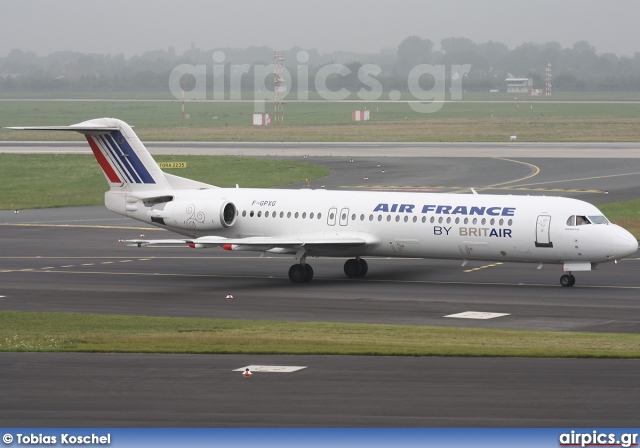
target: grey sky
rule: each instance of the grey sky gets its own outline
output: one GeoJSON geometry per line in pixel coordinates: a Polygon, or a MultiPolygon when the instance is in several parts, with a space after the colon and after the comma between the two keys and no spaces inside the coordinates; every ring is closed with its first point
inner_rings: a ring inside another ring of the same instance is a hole
{"type": "Polygon", "coordinates": [[[376,53],[385,48],[396,48],[405,37],[415,35],[432,40],[438,49],[440,40],[447,37],[467,37],[478,43],[490,41],[504,42],[512,49],[524,42],[542,43],[556,41],[567,47],[580,40],[587,40],[600,53],[610,52],[630,56],[640,49],[640,0],[328,0],[316,1],[294,0],[132,0],[113,0],[101,1],[75,0],[38,1],[32,0],[1,0],[0,5],[0,57],[6,56],[13,47],[35,52],[41,56],[56,51],[71,50],[89,53],[123,53],[128,57],[148,50],[163,49],[173,45],[179,54],[191,47],[191,41],[204,50],[219,47],[241,47],[266,45],[279,50],[286,50],[295,46],[327,52],[338,50],[376,53]]]}

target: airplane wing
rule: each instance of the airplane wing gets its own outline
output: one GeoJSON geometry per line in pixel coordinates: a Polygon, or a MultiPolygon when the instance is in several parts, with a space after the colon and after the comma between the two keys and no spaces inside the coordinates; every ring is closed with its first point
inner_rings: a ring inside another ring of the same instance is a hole
{"type": "Polygon", "coordinates": [[[372,235],[344,236],[337,235],[330,237],[306,236],[286,237],[262,237],[228,238],[213,236],[208,236],[192,239],[135,240],[124,240],[128,245],[141,247],[146,246],[166,247],[187,246],[194,248],[200,248],[230,246],[241,247],[245,250],[265,251],[278,248],[287,249],[305,249],[317,251],[327,251],[339,249],[348,249],[360,247],[367,245],[379,245],[379,240],[372,235]]]}

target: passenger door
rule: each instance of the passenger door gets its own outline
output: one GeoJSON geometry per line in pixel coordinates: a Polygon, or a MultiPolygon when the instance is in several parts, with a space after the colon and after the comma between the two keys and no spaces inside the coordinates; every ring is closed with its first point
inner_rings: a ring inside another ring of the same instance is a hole
{"type": "Polygon", "coordinates": [[[541,215],[537,217],[536,230],[536,236],[535,247],[553,247],[553,244],[550,238],[550,226],[551,216],[547,215],[541,215]]]}

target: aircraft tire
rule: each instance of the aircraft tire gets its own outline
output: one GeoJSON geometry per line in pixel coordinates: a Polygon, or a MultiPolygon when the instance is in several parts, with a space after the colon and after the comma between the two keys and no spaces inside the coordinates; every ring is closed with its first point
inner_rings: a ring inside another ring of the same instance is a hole
{"type": "Polygon", "coordinates": [[[368,263],[363,259],[359,259],[359,263],[361,268],[361,271],[359,275],[357,276],[362,277],[363,277],[367,274],[368,270],[368,263]]]}
{"type": "Polygon", "coordinates": [[[360,277],[362,270],[362,266],[358,259],[350,259],[345,262],[344,267],[344,271],[347,276],[351,278],[360,277]]]}
{"type": "Polygon", "coordinates": [[[570,287],[574,285],[575,283],[575,277],[570,274],[566,274],[561,276],[560,280],[560,284],[564,287],[570,287]]]}
{"type": "Polygon", "coordinates": [[[292,283],[301,283],[306,281],[307,275],[307,271],[306,267],[300,264],[295,264],[290,267],[288,275],[292,283]]]}
{"type": "Polygon", "coordinates": [[[312,279],[314,274],[313,269],[310,264],[305,264],[305,268],[306,274],[305,279],[302,281],[306,282],[310,282],[312,279]]]}

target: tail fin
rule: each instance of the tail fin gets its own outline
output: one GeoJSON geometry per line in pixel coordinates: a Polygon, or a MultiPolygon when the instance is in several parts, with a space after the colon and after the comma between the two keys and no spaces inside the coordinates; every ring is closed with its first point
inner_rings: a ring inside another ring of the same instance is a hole
{"type": "Polygon", "coordinates": [[[116,119],[106,118],[107,119],[93,120],[80,124],[83,125],[103,121],[109,127],[118,129],[105,132],[83,132],[112,189],[128,185],[131,190],[140,190],[145,189],[162,190],[171,188],[163,173],[133,130],[127,123],[116,119]]]}
{"type": "Polygon", "coordinates": [[[133,130],[128,124],[120,120],[112,118],[100,118],[69,126],[29,127],[11,128],[18,129],[72,131],[84,134],[112,190],[146,191],[153,190],[165,190],[172,189],[170,183],[133,130]]]}

